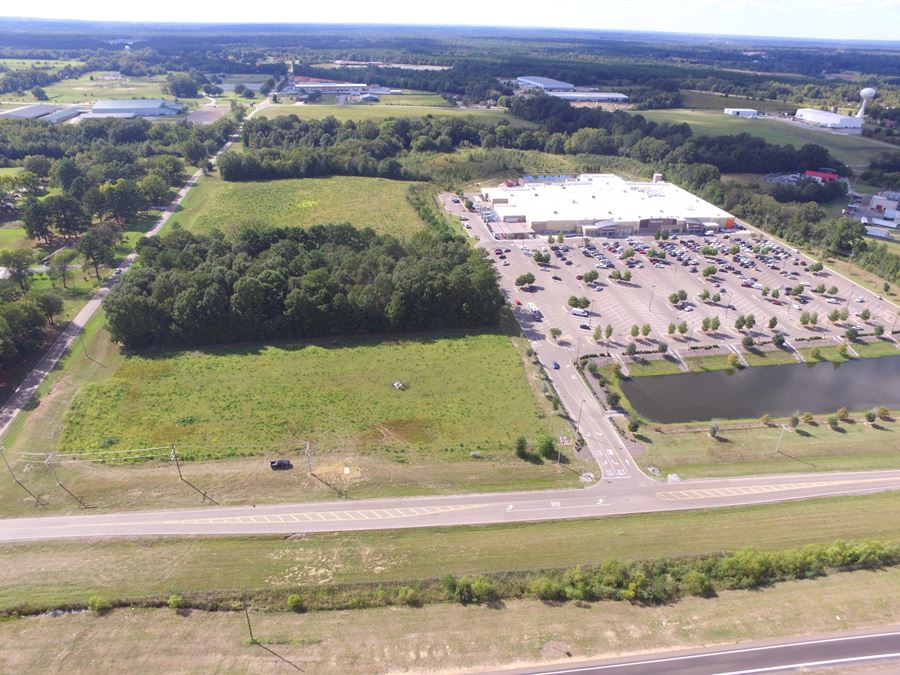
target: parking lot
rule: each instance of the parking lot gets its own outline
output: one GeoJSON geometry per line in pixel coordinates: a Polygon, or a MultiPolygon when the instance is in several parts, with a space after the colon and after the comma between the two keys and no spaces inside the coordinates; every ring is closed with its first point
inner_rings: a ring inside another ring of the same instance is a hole
{"type": "Polygon", "coordinates": [[[570,344],[575,352],[594,349],[593,334],[596,327],[612,326],[612,338],[600,343],[614,351],[623,351],[632,340],[632,327],[650,325],[650,334],[634,340],[639,351],[653,350],[663,340],[676,356],[688,356],[688,352],[710,344],[740,352],[744,338],[751,335],[755,343],[769,343],[777,332],[783,335],[790,350],[815,337],[823,338],[811,344],[826,344],[841,340],[849,327],[870,334],[879,323],[888,335],[897,322],[896,308],[879,296],[826,269],[811,271],[814,261],[749,229],[710,230],[694,235],[673,234],[666,240],[646,236],[623,239],[566,237],[563,243],[550,243],[545,239],[496,240],[477,212],[466,213],[448,198],[445,203],[450,211],[467,217],[468,232],[488,251],[501,275],[501,285],[522,322],[541,322],[544,335],[553,327],[563,332],[559,339],[570,344]],[[567,302],[571,296],[590,300],[584,316],[575,315],[567,302]],[[516,288],[515,279],[531,271],[537,280],[530,288],[516,288]],[[734,321],[740,316],[754,315],[755,323],[751,329],[737,330],[734,321]],[[719,329],[703,331],[703,319],[719,318],[719,329]],[[830,313],[845,310],[849,318],[832,323],[830,313]],[[817,315],[816,325],[800,323],[803,315],[817,315]],[[583,276],[594,270],[599,276],[595,282],[587,283],[583,276]],[[533,254],[549,255],[549,262],[539,265],[533,254]],[[540,320],[530,315],[529,302],[538,308],[540,320]],[[671,296],[679,293],[683,299],[673,304],[671,296]],[[631,280],[610,279],[617,273],[631,280]],[[773,329],[768,326],[772,317],[778,321],[773,329]]]}

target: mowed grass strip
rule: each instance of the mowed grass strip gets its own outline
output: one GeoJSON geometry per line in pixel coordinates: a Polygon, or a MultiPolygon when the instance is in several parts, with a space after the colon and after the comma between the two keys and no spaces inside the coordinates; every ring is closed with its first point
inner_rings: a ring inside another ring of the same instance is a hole
{"type": "MultiPolygon", "coordinates": [[[[715,645],[794,636],[800,631],[812,635],[894,623],[900,609],[900,568],[875,572],[867,570],[779,584],[762,590],[721,592],[716,599],[686,598],[672,605],[646,607],[623,602],[575,603],[546,603],[535,600],[504,601],[503,606],[445,604],[296,614],[284,612],[252,612],[254,638],[310,673],[471,672],[505,668],[514,663],[558,663],[568,650],[574,660],[715,645]],[[798,626],[798,606],[803,608],[802,626],[798,626]]],[[[188,663],[194,672],[260,673],[288,671],[273,655],[249,643],[243,612],[177,612],[167,609],[117,609],[107,618],[83,614],[29,617],[0,623],[0,662],[8,672],[56,672],[64,660],[66,673],[119,672],[123,663],[140,663],[143,673],[182,672],[188,663]]]]}
{"type": "Polygon", "coordinates": [[[189,194],[167,226],[178,224],[193,232],[206,233],[216,228],[228,233],[242,226],[255,224],[306,227],[318,224],[349,223],[357,227],[371,227],[378,232],[403,237],[411,235],[423,228],[422,222],[406,198],[411,182],[374,178],[338,176],[327,178],[290,179],[255,182],[226,182],[215,176],[205,176],[189,194]]]}
{"type": "Polygon", "coordinates": [[[83,602],[94,593],[111,600],[207,591],[288,591],[299,586],[437,578],[448,573],[459,575],[567,567],[612,559],[629,560],[731,551],[748,546],[773,550],[844,539],[900,540],[900,501],[894,492],[859,497],[844,497],[746,507],[524,524],[319,534],[299,539],[264,537],[146,539],[137,541],[99,540],[87,543],[68,541],[2,545],[4,564],[0,569],[0,608],[5,609],[24,603],[39,607],[83,602]]]}
{"type": "Polygon", "coordinates": [[[416,456],[443,461],[460,460],[474,451],[511,457],[514,438],[521,434],[532,439],[550,427],[529,386],[521,360],[506,335],[488,334],[428,336],[297,344],[214,347],[203,351],[128,356],[106,381],[85,386],[69,409],[60,445],[69,452],[182,444],[185,457],[197,452],[203,456],[251,454],[267,443],[288,447],[310,440],[317,444],[317,451],[387,451],[399,461],[416,456]],[[402,381],[408,389],[399,392],[392,385],[402,381]]]}
{"type": "Polygon", "coordinates": [[[782,145],[789,144],[799,148],[808,143],[817,144],[826,148],[837,158],[852,166],[866,166],[873,157],[892,149],[889,145],[860,136],[840,134],[818,129],[802,127],[775,120],[763,119],[745,119],[724,115],[722,111],[673,109],[667,110],[642,111],[638,113],[653,122],[688,123],[697,135],[729,135],[748,133],[758,136],[771,143],[782,145]]]}

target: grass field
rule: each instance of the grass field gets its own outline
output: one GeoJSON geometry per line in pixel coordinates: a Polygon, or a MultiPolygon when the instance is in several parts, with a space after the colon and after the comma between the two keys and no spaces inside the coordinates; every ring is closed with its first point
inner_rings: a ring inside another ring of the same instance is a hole
{"type": "Polygon", "coordinates": [[[287,104],[276,104],[261,110],[257,116],[274,117],[281,115],[296,114],[302,119],[322,119],[332,115],[340,121],[382,120],[389,117],[418,119],[429,115],[436,117],[470,117],[477,121],[493,121],[506,120],[515,125],[530,126],[530,123],[511,117],[503,108],[478,109],[454,108],[441,105],[381,104],[358,104],[336,105],[310,104],[303,105],[287,104]]]}
{"type": "Polygon", "coordinates": [[[752,546],[762,550],[788,548],[843,539],[900,540],[900,502],[892,492],[859,497],[842,497],[756,506],[524,524],[317,534],[298,539],[280,537],[153,538],[136,541],[97,540],[90,543],[66,541],[2,545],[4,564],[0,569],[0,610],[26,604],[42,608],[82,602],[96,592],[111,600],[129,600],[211,590],[226,593],[244,592],[262,598],[265,593],[287,593],[298,587],[349,583],[390,582],[437,578],[448,573],[460,575],[568,567],[614,559],[629,560],[706,554],[752,546]],[[53,574],[35,574],[46,566],[52,560],[53,574]]]}
{"type": "Polygon", "coordinates": [[[688,90],[681,90],[682,108],[697,110],[717,110],[720,114],[725,107],[736,108],[753,108],[758,110],[771,112],[794,111],[799,105],[780,101],[751,99],[738,96],[726,96],[714,93],[688,90]]]}
{"type": "Polygon", "coordinates": [[[889,146],[861,136],[846,135],[797,126],[775,120],[763,119],[743,119],[724,115],[721,111],[672,109],[668,110],[640,111],[640,115],[657,122],[688,123],[697,135],[726,135],[744,133],[750,133],[776,144],[791,144],[798,148],[806,143],[813,143],[825,147],[837,158],[852,166],[867,165],[872,158],[886,151],[891,150],[889,146]]]}
{"type": "MultiPolygon", "coordinates": [[[[355,497],[579,487],[579,473],[595,467],[564,446],[570,465],[526,463],[513,457],[511,439],[521,434],[533,439],[544,431],[561,438],[569,427],[552,412],[532,363],[522,366],[523,340],[496,334],[434,338],[417,337],[395,342],[348,342],[320,347],[282,346],[216,350],[165,357],[123,357],[104,329],[100,315],[87,328],[83,347],[79,344],[39,390],[39,404],[16,419],[4,442],[20,470],[38,454],[64,445],[74,448],[107,445],[107,452],[164,437],[179,444],[180,456],[200,458],[238,452],[288,457],[305,468],[304,441],[311,438],[317,480],[302,470],[273,475],[264,457],[191,461],[184,466],[187,477],[211,492],[220,503],[240,504],[335,498],[335,484],[355,497]],[[485,386],[470,394],[470,373],[479,372],[485,386]],[[399,393],[390,385],[399,378],[410,388],[399,393]],[[90,430],[88,418],[104,425],[90,430]],[[475,449],[483,454],[478,460],[468,456],[475,449]]],[[[176,479],[168,460],[131,464],[76,463],[61,467],[64,482],[94,507],[109,510],[195,506],[197,495],[176,479]]],[[[76,503],[56,486],[52,475],[41,466],[29,469],[24,479],[56,512],[77,509],[76,503]]],[[[12,482],[0,482],[0,514],[21,515],[33,508],[26,494],[12,482]]]]}
{"type": "Polygon", "coordinates": [[[12,250],[30,247],[33,243],[27,236],[24,229],[17,222],[0,226],[0,250],[12,250]]]}
{"type": "Polygon", "coordinates": [[[400,463],[431,457],[457,462],[477,450],[496,460],[511,454],[513,440],[518,434],[534,437],[547,428],[521,370],[521,363],[505,335],[485,334],[468,336],[394,338],[381,342],[373,340],[210,348],[204,351],[128,356],[105,382],[89,385],[78,395],[67,415],[60,448],[76,452],[100,448],[139,448],[177,442],[187,455],[239,454],[273,444],[286,449],[311,439],[321,451],[389,452],[400,463]],[[400,379],[409,389],[398,393],[391,384],[400,379]],[[471,387],[471,373],[478,373],[479,387],[471,387]]]}
{"type": "MultiPolygon", "coordinates": [[[[63,80],[50,85],[44,88],[48,98],[48,103],[83,103],[92,102],[100,98],[122,99],[127,98],[173,98],[163,93],[162,88],[165,82],[165,76],[161,75],[148,77],[130,77],[120,80],[107,80],[99,79],[104,71],[98,71],[83,75],[79,78],[63,80]]],[[[34,102],[33,97],[27,92],[19,98],[13,93],[4,94],[3,98],[7,100],[27,102],[34,102]]]]}
{"type": "Polygon", "coordinates": [[[276,180],[260,182],[226,182],[215,176],[205,176],[190,192],[165,227],[170,228],[176,223],[193,232],[208,232],[217,227],[226,232],[245,224],[259,224],[283,226],[306,226],[331,223],[349,223],[359,227],[369,226],[381,233],[408,236],[422,229],[422,222],[406,198],[408,188],[413,183],[377,178],[345,177],[276,180]]]}
{"type": "Polygon", "coordinates": [[[451,105],[447,101],[438,94],[423,92],[412,92],[399,95],[391,94],[378,96],[382,105],[411,106],[449,107],[451,105]]]}
{"type": "MultiPolygon", "coordinates": [[[[665,607],[642,607],[621,602],[549,604],[531,600],[510,601],[502,607],[441,605],[412,608],[400,607],[300,614],[252,612],[253,630],[258,641],[310,673],[433,672],[483,670],[705,646],[840,631],[893,624],[900,610],[900,569],[837,574],[814,580],[785,583],[757,591],[727,591],[712,599],[689,598],[665,607]],[[797,607],[803,607],[803,620],[798,624],[797,607]]],[[[144,673],[192,671],[244,673],[285,672],[289,668],[270,653],[249,643],[244,614],[227,612],[183,612],[138,609],[116,610],[106,618],[82,614],[22,618],[0,623],[0,661],[4,672],[79,673],[115,672],[125,663],[140,663],[144,673]]]]}
{"type": "Polygon", "coordinates": [[[43,59],[26,59],[4,58],[0,60],[0,67],[4,68],[10,71],[29,70],[33,68],[44,70],[50,70],[55,71],[60,70],[68,65],[75,66],[82,65],[83,61],[69,60],[43,59]]]}

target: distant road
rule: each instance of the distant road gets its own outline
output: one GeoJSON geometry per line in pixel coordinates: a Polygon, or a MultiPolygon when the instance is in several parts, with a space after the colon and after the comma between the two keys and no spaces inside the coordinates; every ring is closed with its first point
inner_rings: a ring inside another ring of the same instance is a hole
{"type": "Polygon", "coordinates": [[[664,483],[606,480],[587,489],[355,500],[256,506],[218,507],[141,512],[0,519],[0,542],[79,538],[202,535],[244,535],[373,530],[543,521],[760,504],[829,496],[859,494],[900,489],[900,470],[891,471],[754,477],[664,483]]]}
{"type": "Polygon", "coordinates": [[[650,672],[683,675],[741,675],[755,673],[783,673],[831,668],[830,672],[870,665],[900,664],[900,625],[886,630],[763,642],[698,650],[663,653],[623,659],[540,666],[532,668],[497,671],[491,675],[565,675],[569,674],[590,675],[646,675],[650,672]]]}

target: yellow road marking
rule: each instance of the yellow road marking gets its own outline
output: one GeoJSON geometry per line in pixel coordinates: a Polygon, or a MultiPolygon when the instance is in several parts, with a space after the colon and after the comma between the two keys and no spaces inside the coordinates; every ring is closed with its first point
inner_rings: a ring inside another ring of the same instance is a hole
{"type": "Polygon", "coordinates": [[[854,480],[828,481],[814,481],[766,484],[745,486],[730,486],[714,488],[702,488],[657,492],[655,496],[666,501],[673,501],[699,499],[711,499],[719,497],[728,497],[787,491],[841,486],[846,485],[861,485],[873,482],[883,482],[885,479],[856,479],[854,480]]]}
{"type": "Polygon", "coordinates": [[[228,516],[167,521],[168,524],[215,524],[309,522],[326,522],[368,520],[389,520],[445,513],[478,508],[485,504],[463,504],[455,505],[409,507],[373,510],[372,509],[331,511],[317,511],[246,516],[228,516]]]}

